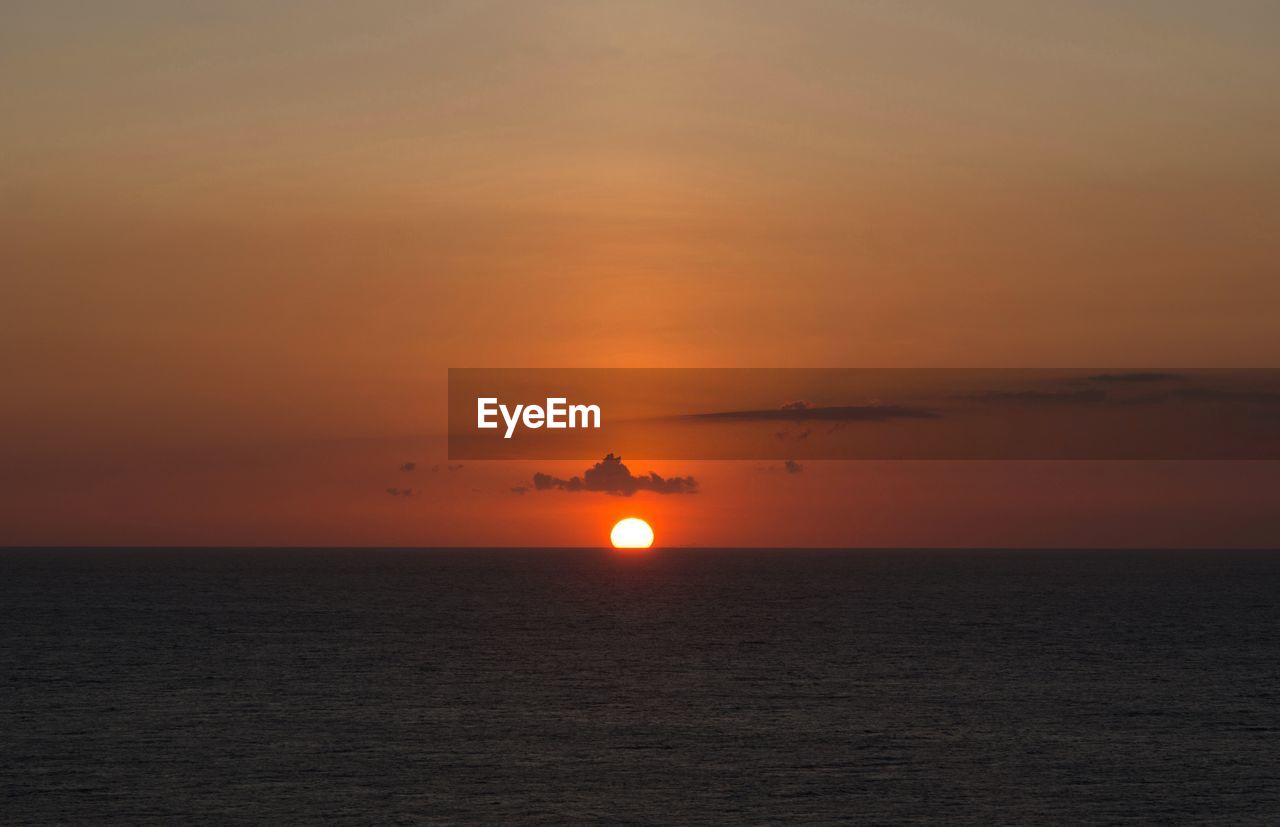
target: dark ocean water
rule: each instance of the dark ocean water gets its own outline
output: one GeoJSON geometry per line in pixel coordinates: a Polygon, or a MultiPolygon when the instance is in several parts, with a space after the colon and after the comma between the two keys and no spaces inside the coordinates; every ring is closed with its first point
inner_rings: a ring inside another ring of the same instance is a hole
{"type": "Polygon", "coordinates": [[[548,550],[184,550],[0,551],[0,821],[9,824],[608,822],[1141,823],[1280,823],[1280,553],[663,550],[646,555],[548,550]]]}

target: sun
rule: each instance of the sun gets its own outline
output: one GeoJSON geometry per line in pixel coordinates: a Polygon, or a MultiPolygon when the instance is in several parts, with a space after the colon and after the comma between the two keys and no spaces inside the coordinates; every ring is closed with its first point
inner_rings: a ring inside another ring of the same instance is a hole
{"type": "Polygon", "coordinates": [[[643,549],[651,547],[654,540],[654,533],[648,523],[641,519],[633,517],[628,517],[618,522],[613,526],[610,536],[613,547],[620,549],[643,549]]]}

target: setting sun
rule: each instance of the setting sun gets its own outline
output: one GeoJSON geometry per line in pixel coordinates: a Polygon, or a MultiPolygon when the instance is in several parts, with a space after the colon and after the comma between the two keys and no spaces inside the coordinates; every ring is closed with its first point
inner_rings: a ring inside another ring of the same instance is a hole
{"type": "Polygon", "coordinates": [[[613,547],[621,549],[649,548],[654,540],[654,534],[652,528],[642,519],[631,517],[622,520],[615,524],[611,532],[610,537],[613,547]]]}

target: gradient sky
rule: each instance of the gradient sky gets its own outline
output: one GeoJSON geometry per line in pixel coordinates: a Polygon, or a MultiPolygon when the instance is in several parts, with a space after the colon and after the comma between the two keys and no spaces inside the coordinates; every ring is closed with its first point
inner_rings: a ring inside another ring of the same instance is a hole
{"type": "MultiPolygon", "coordinates": [[[[703,492],[690,497],[513,494],[542,465],[485,463],[448,471],[442,445],[447,366],[763,366],[1274,367],[1280,350],[1280,49],[1280,7],[1268,2],[1028,3],[324,3],[16,2],[0,11],[0,363],[0,543],[595,543],[622,512],[650,513],[662,541],[699,544],[1040,545],[1280,545],[1280,473],[1275,464],[810,464],[798,475],[744,463],[632,463],[634,472],[695,473],[703,492]]],[[[595,457],[551,471],[577,474],[595,457]]]]}

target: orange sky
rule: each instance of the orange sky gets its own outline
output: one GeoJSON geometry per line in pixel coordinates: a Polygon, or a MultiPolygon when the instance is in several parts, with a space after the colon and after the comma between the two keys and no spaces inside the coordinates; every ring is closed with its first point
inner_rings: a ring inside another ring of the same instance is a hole
{"type": "MultiPolygon", "coordinates": [[[[1276,471],[1271,465],[1127,467],[828,464],[788,476],[741,463],[652,463],[660,472],[697,474],[703,493],[690,497],[512,494],[537,467],[494,463],[430,473],[442,455],[447,366],[1063,366],[1274,367],[1280,345],[1277,217],[1280,213],[1280,57],[1275,4],[767,3],[112,3],[9,3],[0,26],[0,89],[8,125],[0,137],[0,543],[591,543],[615,511],[653,509],[659,536],[696,544],[1278,544],[1276,471]],[[387,496],[413,476],[418,498],[387,496]]],[[[598,456],[551,470],[577,474],[598,456]]]]}

